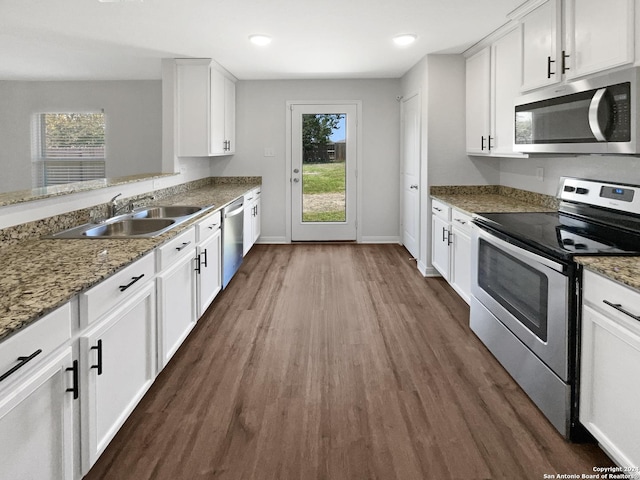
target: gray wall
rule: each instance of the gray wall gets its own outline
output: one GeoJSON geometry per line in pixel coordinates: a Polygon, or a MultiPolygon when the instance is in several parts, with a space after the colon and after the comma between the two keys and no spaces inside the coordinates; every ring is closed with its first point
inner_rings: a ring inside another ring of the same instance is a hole
{"type": "Polygon", "coordinates": [[[263,179],[262,206],[262,238],[269,241],[284,241],[286,234],[286,191],[289,186],[289,174],[286,170],[286,101],[313,101],[328,100],[333,101],[362,100],[362,169],[359,173],[362,181],[362,216],[359,220],[359,227],[364,241],[397,240],[399,233],[399,105],[396,98],[400,91],[400,81],[396,79],[380,80],[292,80],[238,81],[237,86],[236,134],[237,152],[233,157],[212,159],[211,173],[215,176],[248,175],[260,175],[263,179]],[[275,157],[264,157],[264,148],[274,149],[275,157]]]}
{"type": "Polygon", "coordinates": [[[141,81],[88,81],[66,82],[32,82],[0,81],[0,163],[3,171],[0,177],[0,192],[31,188],[31,136],[32,116],[36,113],[97,110],[104,109],[107,122],[106,139],[107,163],[107,176],[112,177],[161,171],[162,128],[162,111],[161,82],[157,80],[141,81]]]}
{"type": "Polygon", "coordinates": [[[560,176],[568,176],[620,182],[640,185],[640,157],[616,156],[584,155],[573,157],[541,157],[506,159],[500,159],[500,184],[513,187],[550,195],[556,194],[560,176]],[[538,167],[544,168],[543,181],[537,180],[536,171],[538,167]]]}

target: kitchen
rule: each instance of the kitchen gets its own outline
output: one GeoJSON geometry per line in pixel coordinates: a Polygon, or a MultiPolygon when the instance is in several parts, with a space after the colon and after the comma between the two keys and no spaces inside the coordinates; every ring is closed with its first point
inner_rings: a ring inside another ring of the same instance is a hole
{"type": "MultiPolygon", "coordinates": [[[[124,149],[136,147],[134,157],[163,159],[162,171],[181,172],[176,176],[160,176],[135,183],[3,206],[0,227],[6,228],[106,202],[120,191],[127,198],[207,177],[261,176],[262,215],[260,243],[283,244],[290,242],[286,209],[289,178],[287,174],[285,105],[287,101],[306,99],[317,101],[359,99],[362,103],[362,155],[366,162],[359,174],[358,241],[362,243],[399,243],[400,237],[401,185],[398,177],[401,167],[399,126],[402,120],[397,97],[404,101],[419,91],[421,104],[421,148],[420,242],[416,258],[422,274],[438,274],[430,265],[431,211],[427,186],[468,185],[500,185],[555,196],[561,176],[601,179],[637,185],[637,157],[588,155],[570,156],[533,156],[527,159],[481,155],[468,156],[465,129],[465,56],[458,53],[411,57],[409,68],[391,77],[364,79],[346,75],[330,81],[326,75],[308,74],[303,78],[268,79],[268,67],[255,51],[250,51],[251,59],[264,69],[262,78],[244,77],[231,67],[231,58],[210,55],[240,78],[236,83],[236,136],[238,146],[235,155],[216,158],[168,158],[161,146],[168,136],[162,133],[160,104],[164,94],[160,80],[125,80],[73,82],[72,89],[93,91],[115,89],[99,102],[117,101],[137,107],[124,114],[138,127],[125,129],[135,135],[125,141],[121,156],[132,158],[124,149]],[[275,156],[266,155],[266,150],[274,150],[275,156]],[[147,144],[140,142],[142,138],[150,139],[147,144]]],[[[20,112],[18,99],[63,98],[65,94],[45,89],[64,88],[64,84],[48,85],[8,80],[0,85],[0,98],[10,111],[20,112]]],[[[504,2],[509,4],[490,26],[484,26],[476,36],[465,40],[469,46],[507,22],[507,17],[521,2],[504,2]]],[[[133,1],[119,5],[100,5],[104,7],[143,8],[133,1]]],[[[636,13],[632,2],[620,2],[636,13]]],[[[15,136],[15,130],[7,127],[2,130],[15,136]]],[[[149,172],[144,170],[125,172],[131,174],[149,172]]],[[[550,2],[559,6],[565,2],[550,2]]],[[[534,5],[545,2],[528,2],[534,5]]]]}

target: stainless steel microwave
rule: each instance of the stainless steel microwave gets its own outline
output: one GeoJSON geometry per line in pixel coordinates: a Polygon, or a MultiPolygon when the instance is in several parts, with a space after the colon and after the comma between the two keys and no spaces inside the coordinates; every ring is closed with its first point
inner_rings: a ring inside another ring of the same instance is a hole
{"type": "Polygon", "coordinates": [[[640,154],[638,123],[638,111],[640,68],[635,67],[556,86],[519,97],[515,105],[515,136],[514,151],[529,153],[626,154],[640,154]]]}

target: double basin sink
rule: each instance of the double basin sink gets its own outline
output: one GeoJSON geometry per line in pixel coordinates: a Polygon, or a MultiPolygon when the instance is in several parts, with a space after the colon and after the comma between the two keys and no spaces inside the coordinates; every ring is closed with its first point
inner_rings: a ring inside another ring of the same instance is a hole
{"type": "Polygon", "coordinates": [[[210,209],[214,206],[205,207],[189,206],[155,206],[153,207],[141,207],[129,213],[113,217],[101,223],[91,223],[72,228],[53,235],[49,238],[93,239],[108,238],[153,238],[210,209]]]}

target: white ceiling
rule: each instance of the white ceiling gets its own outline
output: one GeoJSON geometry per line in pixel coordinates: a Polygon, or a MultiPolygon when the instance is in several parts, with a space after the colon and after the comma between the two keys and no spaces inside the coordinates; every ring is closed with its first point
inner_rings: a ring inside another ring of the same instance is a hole
{"type": "Polygon", "coordinates": [[[398,78],[429,53],[459,53],[506,22],[506,15],[524,0],[150,0],[131,0],[118,3],[103,3],[96,0],[0,0],[0,79],[45,79],[52,80],[111,79],[160,79],[160,58],[171,57],[211,57],[240,79],[351,78],[398,78]],[[398,48],[390,40],[398,33],[416,33],[418,41],[410,47],[398,48]],[[248,36],[255,33],[269,34],[274,40],[268,47],[257,47],[248,42],[248,36]]]}

